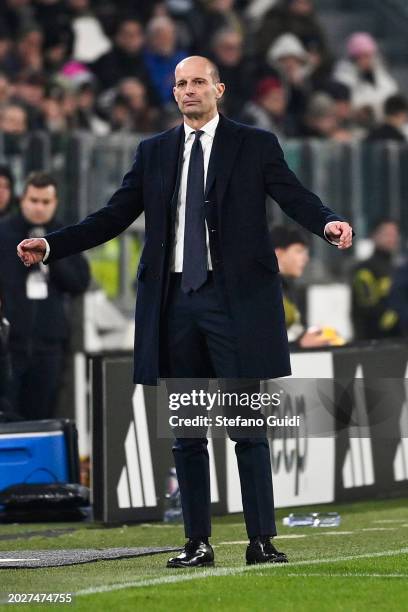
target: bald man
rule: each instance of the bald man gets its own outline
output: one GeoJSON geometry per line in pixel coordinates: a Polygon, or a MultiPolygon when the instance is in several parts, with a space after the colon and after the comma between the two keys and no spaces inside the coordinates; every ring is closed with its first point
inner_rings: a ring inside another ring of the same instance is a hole
{"type": "MultiPolygon", "coordinates": [[[[276,256],[268,235],[265,200],[269,194],[288,215],[308,230],[343,249],[350,248],[353,230],[346,221],[326,207],[316,195],[304,188],[288,167],[275,134],[235,123],[218,113],[217,106],[225,91],[216,66],[204,57],[194,56],[180,62],[175,69],[174,96],[184,120],[182,125],[141,142],[137,149],[133,165],[106,206],[77,224],[47,235],[42,239],[25,240],[17,246],[18,254],[27,267],[42,260],[47,263],[96,246],[120,234],[144,211],[146,239],[137,274],[138,286],[135,321],[134,383],[156,385],[159,378],[167,378],[170,389],[179,388],[177,380],[190,381],[192,390],[198,379],[204,388],[209,378],[219,378],[224,388],[239,388],[247,392],[258,392],[260,380],[285,376],[291,374],[280,281],[276,256]]],[[[181,553],[168,561],[167,567],[178,568],[210,566],[214,564],[214,553],[209,541],[211,527],[209,465],[206,431],[176,434],[173,449],[180,490],[187,541],[181,553]]],[[[286,555],[276,550],[271,541],[276,534],[270,454],[266,432],[262,426],[255,435],[229,434],[234,441],[240,477],[244,515],[249,541],[246,551],[247,564],[287,562],[286,555]]]]}

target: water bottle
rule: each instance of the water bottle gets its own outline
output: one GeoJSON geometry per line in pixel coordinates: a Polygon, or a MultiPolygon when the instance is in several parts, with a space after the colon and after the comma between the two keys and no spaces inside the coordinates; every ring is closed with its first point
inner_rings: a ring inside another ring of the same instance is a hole
{"type": "Polygon", "coordinates": [[[175,467],[171,467],[169,470],[168,475],[166,479],[164,499],[164,511],[163,520],[165,523],[182,522],[183,518],[182,513],[180,492],[175,467]]]}
{"type": "Polygon", "coordinates": [[[317,512],[310,513],[302,514],[291,513],[287,516],[283,518],[283,525],[291,527],[336,527],[340,525],[341,519],[340,515],[336,512],[321,513],[317,512]]]}

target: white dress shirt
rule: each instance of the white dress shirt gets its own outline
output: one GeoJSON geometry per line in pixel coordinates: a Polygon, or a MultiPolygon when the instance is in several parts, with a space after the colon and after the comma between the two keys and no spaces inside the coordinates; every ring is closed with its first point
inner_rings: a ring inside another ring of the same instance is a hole
{"type": "MultiPolygon", "coordinates": [[[[184,239],[186,204],[187,180],[188,170],[192,146],[194,142],[194,130],[184,122],[185,139],[184,143],[183,162],[182,167],[175,222],[175,241],[170,264],[170,268],[172,272],[182,272],[183,267],[184,239]]],[[[205,187],[209,161],[216,129],[219,121],[219,113],[200,129],[204,132],[200,138],[201,145],[203,150],[204,164],[204,189],[205,187]]],[[[207,255],[208,269],[211,270],[212,266],[209,245],[209,237],[207,224],[205,224],[206,233],[207,255]]]]}

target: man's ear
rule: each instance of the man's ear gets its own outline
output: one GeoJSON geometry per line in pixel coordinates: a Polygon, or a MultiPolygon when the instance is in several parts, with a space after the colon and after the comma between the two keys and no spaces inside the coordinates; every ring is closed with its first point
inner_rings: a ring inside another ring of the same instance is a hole
{"type": "Polygon", "coordinates": [[[217,99],[221,99],[224,93],[225,89],[225,84],[220,82],[215,84],[217,92],[216,97],[217,99]]]}

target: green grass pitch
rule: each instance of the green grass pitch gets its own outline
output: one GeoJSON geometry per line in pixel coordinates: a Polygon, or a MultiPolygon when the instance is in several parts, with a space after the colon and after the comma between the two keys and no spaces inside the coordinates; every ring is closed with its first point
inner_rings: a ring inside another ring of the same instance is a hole
{"type": "MultiPolygon", "coordinates": [[[[343,518],[339,528],[291,528],[282,526],[282,518],[289,510],[277,510],[278,537],[274,541],[277,548],[287,553],[290,563],[281,565],[246,566],[244,560],[246,538],[242,515],[214,518],[212,542],[216,557],[216,567],[203,570],[169,570],[164,567],[169,553],[140,558],[98,562],[57,568],[0,570],[0,592],[39,592],[44,593],[69,592],[74,594],[74,604],[15,604],[13,609],[94,611],[201,611],[265,611],[269,610],[313,612],[332,611],[356,612],[385,610],[390,611],[408,610],[408,498],[345,504],[313,506],[313,510],[338,510],[343,518]]],[[[74,532],[53,538],[37,536],[26,539],[0,540],[0,554],[11,550],[135,546],[181,545],[185,541],[182,526],[157,523],[107,528],[94,524],[50,524],[0,525],[0,535],[41,529],[75,527],[74,532]]],[[[0,605],[1,610],[12,610],[11,604],[0,605]]],[[[302,511],[310,508],[297,508],[293,511],[302,511]]]]}

